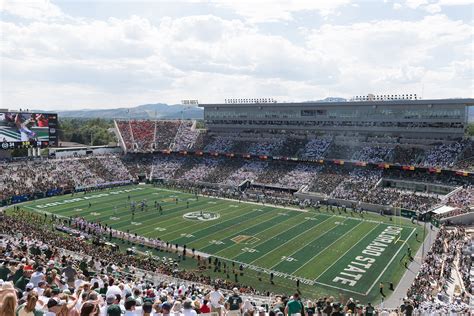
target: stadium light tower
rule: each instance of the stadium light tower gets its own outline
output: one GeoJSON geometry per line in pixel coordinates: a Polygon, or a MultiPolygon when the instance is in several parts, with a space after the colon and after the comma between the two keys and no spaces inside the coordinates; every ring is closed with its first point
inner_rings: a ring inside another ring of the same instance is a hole
{"type": "Polygon", "coordinates": [[[189,100],[181,100],[181,104],[184,105],[184,109],[182,110],[181,111],[181,120],[184,120],[184,111],[189,109],[190,108],[194,107],[199,105],[199,103],[197,99],[193,99],[189,100]]]}

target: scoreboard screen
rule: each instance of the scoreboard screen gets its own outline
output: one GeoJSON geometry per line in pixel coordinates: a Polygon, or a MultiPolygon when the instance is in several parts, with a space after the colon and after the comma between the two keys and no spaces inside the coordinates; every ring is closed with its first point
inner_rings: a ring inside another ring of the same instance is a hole
{"type": "Polygon", "coordinates": [[[58,142],[57,133],[57,114],[47,113],[13,112],[0,112],[0,148],[3,149],[28,148],[37,148],[56,147],[58,142]]]}

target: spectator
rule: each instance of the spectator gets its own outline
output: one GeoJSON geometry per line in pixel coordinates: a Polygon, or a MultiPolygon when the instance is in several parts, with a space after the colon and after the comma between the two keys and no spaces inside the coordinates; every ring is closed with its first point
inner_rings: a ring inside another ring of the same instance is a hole
{"type": "Polygon", "coordinates": [[[284,312],[285,316],[301,316],[302,314],[303,306],[300,301],[299,298],[299,294],[295,293],[291,299],[288,302],[285,308],[284,312]]]}
{"type": "Polygon", "coordinates": [[[228,311],[237,311],[241,312],[243,303],[242,299],[239,294],[239,290],[236,288],[234,288],[233,291],[232,295],[228,298],[225,306],[228,311]]]}

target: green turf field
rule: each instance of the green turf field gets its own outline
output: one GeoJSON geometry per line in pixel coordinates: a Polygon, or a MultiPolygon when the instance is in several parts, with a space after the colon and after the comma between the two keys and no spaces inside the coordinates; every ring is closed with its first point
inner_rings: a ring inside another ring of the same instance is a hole
{"type": "MultiPolygon", "coordinates": [[[[311,209],[302,211],[251,203],[203,197],[196,198],[193,194],[141,185],[118,188],[91,193],[62,196],[25,203],[22,207],[28,210],[53,213],[62,216],[82,216],[91,221],[106,223],[117,229],[156,238],[186,246],[225,260],[245,264],[248,282],[259,283],[256,275],[274,273],[276,283],[272,290],[294,291],[295,278],[300,279],[302,290],[315,295],[341,295],[374,302],[380,300],[379,289],[380,282],[397,284],[405,269],[403,265],[409,246],[414,254],[422,243],[414,239],[417,232],[421,242],[422,227],[400,219],[395,220],[375,214],[341,213],[325,210],[318,211],[311,209]],[[134,201],[148,200],[148,210],[142,211],[138,208],[132,220],[128,195],[134,201]],[[158,201],[163,207],[163,214],[154,208],[154,201],[158,201]]],[[[387,284],[385,294],[390,294],[387,284]]]]}

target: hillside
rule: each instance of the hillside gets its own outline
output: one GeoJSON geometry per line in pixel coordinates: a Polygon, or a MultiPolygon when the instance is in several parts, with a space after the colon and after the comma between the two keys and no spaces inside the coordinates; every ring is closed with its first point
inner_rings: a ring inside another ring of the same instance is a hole
{"type": "Polygon", "coordinates": [[[137,119],[151,119],[155,118],[162,119],[178,119],[182,118],[187,119],[203,119],[203,109],[195,107],[190,108],[182,105],[169,105],[161,103],[155,104],[147,104],[129,108],[99,109],[90,109],[71,111],[59,111],[58,113],[59,117],[80,118],[93,118],[114,119],[119,118],[126,119],[130,118],[137,119]]]}

